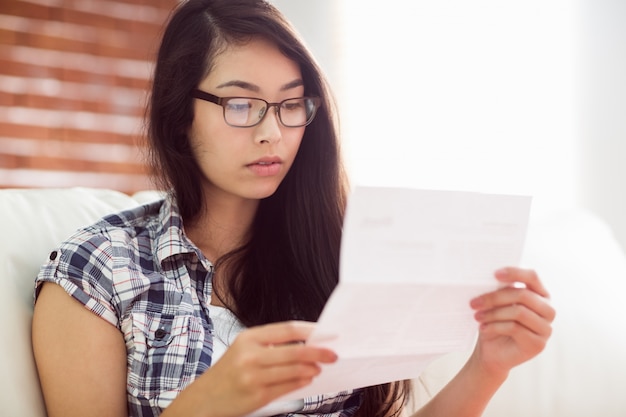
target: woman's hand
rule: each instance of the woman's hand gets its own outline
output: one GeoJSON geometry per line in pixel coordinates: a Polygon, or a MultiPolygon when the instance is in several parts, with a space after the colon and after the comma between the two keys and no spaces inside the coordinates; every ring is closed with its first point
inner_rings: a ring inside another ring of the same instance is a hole
{"type": "Polygon", "coordinates": [[[478,341],[472,359],[477,360],[481,367],[492,375],[506,377],[510,369],[534,357],[543,350],[552,332],[551,324],[555,317],[555,311],[548,301],[549,295],[534,271],[515,268],[505,268],[495,272],[496,279],[503,285],[500,289],[477,297],[471,301],[471,306],[475,311],[475,318],[480,324],[478,341]]]}
{"type": "MultiPolygon", "coordinates": [[[[238,336],[219,361],[213,365],[191,386],[182,392],[177,402],[194,402],[199,406],[194,411],[204,410],[199,415],[226,417],[232,417],[245,415],[267,404],[273,400],[293,390],[309,384],[321,372],[320,363],[333,363],[337,358],[333,352],[327,349],[308,346],[302,343],[308,336],[314,327],[313,323],[293,321],[255,327],[245,330],[238,336]],[[186,397],[188,401],[179,401],[186,397]]],[[[165,411],[174,412],[177,400],[165,411]]]]}

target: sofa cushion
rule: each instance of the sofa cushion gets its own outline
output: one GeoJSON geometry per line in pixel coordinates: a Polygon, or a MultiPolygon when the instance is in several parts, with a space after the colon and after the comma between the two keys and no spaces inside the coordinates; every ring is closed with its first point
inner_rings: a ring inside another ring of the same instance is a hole
{"type": "MultiPolygon", "coordinates": [[[[2,415],[36,417],[45,415],[32,354],[30,331],[32,314],[34,280],[41,266],[54,248],[78,228],[92,223],[104,215],[138,205],[136,198],[114,191],[97,189],[75,188],[71,189],[42,189],[20,190],[16,189],[0,190],[0,218],[3,222],[0,243],[0,326],[3,330],[2,343],[0,349],[0,406],[2,415]]],[[[139,200],[144,201],[159,197],[154,193],[142,193],[139,200]]]]}

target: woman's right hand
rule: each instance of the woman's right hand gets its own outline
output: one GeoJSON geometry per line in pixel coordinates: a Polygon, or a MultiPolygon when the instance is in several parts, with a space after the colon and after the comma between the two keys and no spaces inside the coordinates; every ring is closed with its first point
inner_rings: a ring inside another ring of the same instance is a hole
{"type": "Polygon", "coordinates": [[[328,349],[309,346],[303,344],[315,326],[311,322],[291,321],[254,327],[245,330],[238,336],[219,361],[213,365],[198,379],[180,394],[179,398],[170,405],[161,416],[178,415],[177,408],[181,406],[179,411],[190,410],[189,406],[194,404],[193,415],[220,417],[240,417],[258,409],[290,391],[308,385],[321,371],[320,364],[336,362],[337,356],[328,349]]]}

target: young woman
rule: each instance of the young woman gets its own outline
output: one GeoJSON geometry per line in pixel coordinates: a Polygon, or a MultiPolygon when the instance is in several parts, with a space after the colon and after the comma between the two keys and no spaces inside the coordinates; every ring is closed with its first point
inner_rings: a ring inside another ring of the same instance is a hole
{"type": "MultiPolygon", "coordinates": [[[[279,396],[307,384],[320,372],[320,364],[336,361],[335,353],[296,342],[305,340],[337,281],[340,238],[347,188],[340,157],[332,102],[321,72],[288,23],[273,6],[261,0],[188,0],[178,7],[165,30],[156,65],[149,110],[149,136],[155,171],[169,193],[164,200],[111,216],[79,231],[52,253],[37,279],[33,335],[34,350],[48,416],[170,416],[235,417],[253,415],[393,416],[402,412],[410,389],[407,381],[287,402],[274,402],[279,396]]],[[[503,288],[471,301],[481,330],[474,353],[457,376],[415,416],[479,416],[512,367],[540,353],[549,337],[554,313],[546,300],[547,293],[534,272],[509,267],[495,273],[503,288]]]]}

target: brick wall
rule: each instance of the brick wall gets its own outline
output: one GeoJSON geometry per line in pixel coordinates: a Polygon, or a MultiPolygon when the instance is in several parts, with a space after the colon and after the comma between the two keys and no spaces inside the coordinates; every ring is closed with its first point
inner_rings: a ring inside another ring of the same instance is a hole
{"type": "Polygon", "coordinates": [[[144,161],[142,141],[144,107],[153,58],[162,26],[177,0],[0,0],[0,188],[15,187],[58,187],[81,186],[112,188],[129,193],[151,187],[144,161]]]}

